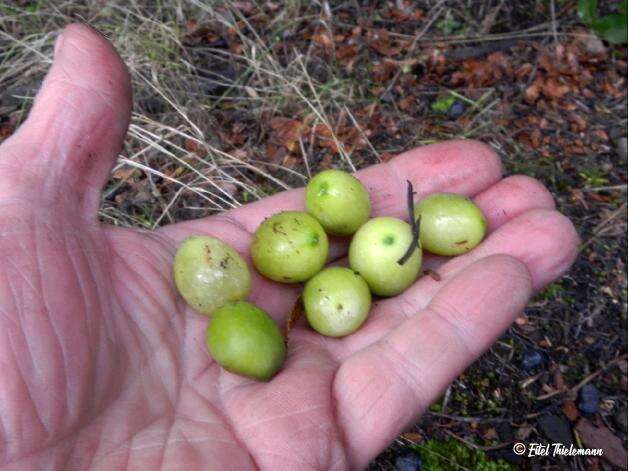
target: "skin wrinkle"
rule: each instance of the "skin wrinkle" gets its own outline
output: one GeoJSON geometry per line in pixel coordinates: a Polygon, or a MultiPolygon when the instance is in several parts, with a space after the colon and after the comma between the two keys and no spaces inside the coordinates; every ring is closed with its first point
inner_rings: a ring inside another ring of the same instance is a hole
{"type": "MultiPolygon", "coordinates": [[[[215,404],[211,401],[203,394],[196,390],[193,386],[188,384],[188,389],[185,391],[192,393],[206,405],[207,409],[214,414],[218,416],[219,412],[215,404]]],[[[185,415],[179,414],[180,419],[185,420],[189,420],[193,421],[197,423],[202,423],[207,425],[224,426],[223,422],[217,420],[211,421],[201,421],[196,418],[186,417],[185,415]]]]}
{"type": "Polygon", "coordinates": [[[38,290],[35,287],[32,282],[25,273],[23,273],[20,269],[15,263],[11,257],[7,257],[2,263],[7,263],[11,265],[14,269],[16,274],[21,280],[25,284],[31,289],[31,294],[38,294],[38,290]]]}
{"type": "Polygon", "coordinates": [[[419,312],[418,305],[415,301],[415,299],[411,298],[404,293],[405,295],[394,298],[386,300],[387,303],[393,304],[396,309],[391,309],[391,315],[394,315],[396,317],[400,314],[399,322],[397,324],[398,326],[402,322],[415,316],[419,312]]]}
{"type": "MultiPolygon", "coordinates": [[[[10,454],[9,449],[11,445],[15,440],[15,438],[10,438],[7,432],[8,428],[5,422],[5,411],[0,409],[0,437],[6,437],[0,444],[0,456],[5,456],[10,454]]],[[[8,339],[5,335],[5,332],[2,332],[3,338],[2,344],[5,345],[8,343],[10,344],[10,336],[8,339]]],[[[8,370],[10,369],[6,368],[8,370]]],[[[1,366],[5,365],[0,365],[1,366]]]]}
{"type": "Polygon", "coordinates": [[[339,448],[338,458],[334,461],[331,461],[333,457],[333,452],[332,447],[329,447],[327,462],[332,462],[330,469],[335,469],[336,464],[347,463],[347,449],[345,443],[344,430],[341,425],[337,415],[337,404],[333,392],[336,374],[338,370],[337,367],[333,375],[332,381],[330,382],[329,393],[329,400],[332,416],[331,414],[332,420],[330,428],[333,430],[333,436],[337,437],[339,448]]]}
{"type": "MultiPolygon", "coordinates": [[[[170,306],[165,306],[159,305],[157,309],[148,304],[148,299],[144,299],[148,297],[136,295],[136,292],[141,291],[145,293],[150,293],[150,290],[146,280],[144,274],[137,269],[128,259],[128,258],[121,254],[114,248],[114,255],[121,265],[126,269],[128,273],[136,275],[140,286],[136,289],[132,289],[123,284],[118,289],[124,288],[124,291],[128,293],[132,292],[135,300],[137,304],[142,304],[147,312],[161,310],[166,310],[166,312],[170,312],[170,306]]],[[[177,316],[174,312],[169,318],[170,328],[176,328],[174,321],[177,316]]],[[[134,317],[133,312],[126,312],[127,315],[134,317]]]]}
{"type": "MultiPolygon", "coordinates": [[[[151,299],[159,304],[156,307],[150,302],[151,300],[142,295],[148,292],[148,285],[143,275],[138,276],[140,282],[138,287],[125,289],[127,293],[133,293],[132,295],[136,304],[143,307],[143,312],[152,312],[166,309],[161,305],[159,300],[151,299]]],[[[121,259],[120,263],[126,267],[129,273],[139,275],[139,272],[135,270],[135,269],[129,261],[121,259]]],[[[174,313],[166,319],[169,321],[170,327],[176,330],[177,313],[174,313]]],[[[142,330],[138,319],[133,319],[133,322],[137,325],[140,330],[142,330]]],[[[126,313],[132,317],[137,317],[133,312],[128,312],[126,313]]],[[[169,308],[166,312],[170,312],[169,308]]]]}
{"type": "MultiPolygon", "coordinates": [[[[22,324],[22,320],[24,316],[19,314],[20,310],[15,311],[18,312],[18,331],[21,336],[19,340],[26,346],[27,356],[19,355],[20,359],[25,359],[29,364],[31,370],[37,375],[37,367],[33,358],[32,354],[32,350],[29,345],[28,339],[24,332],[26,332],[22,324]]],[[[14,363],[19,371],[22,371],[23,369],[17,361],[16,358],[16,347],[14,343],[15,338],[13,336],[9,336],[10,350],[13,357],[14,363]]],[[[9,280],[10,286],[12,291],[13,282],[9,280]]],[[[46,428],[43,425],[42,423],[42,428],[46,428]]],[[[26,382],[24,381],[26,386],[26,382]]]]}
{"type": "MultiPolygon", "coordinates": [[[[189,444],[188,448],[192,450],[195,455],[195,462],[200,462],[202,456],[200,452],[198,451],[196,447],[192,446],[192,443],[202,443],[202,442],[191,440],[188,438],[183,429],[178,429],[178,432],[181,436],[185,442],[189,444]]],[[[228,445],[230,443],[225,443],[226,441],[216,439],[215,442],[218,443],[223,443],[228,445]]],[[[205,441],[210,440],[210,437],[205,437],[205,441]]]]}
{"type": "MultiPolygon", "coordinates": [[[[164,373],[163,361],[153,361],[151,364],[151,369],[155,369],[156,377],[160,379],[171,405],[172,410],[176,411],[178,405],[179,405],[181,390],[183,384],[183,380],[180,375],[175,374],[176,381],[175,379],[174,389],[168,387],[165,380],[166,376],[164,373]]],[[[155,356],[161,359],[162,353],[168,356],[165,362],[169,362],[170,370],[182,370],[182,368],[176,368],[181,366],[181,359],[179,354],[175,353],[177,349],[160,349],[155,352],[155,356]]],[[[147,397],[149,396],[153,389],[147,391],[147,397]]]]}
{"type": "MultiPolygon", "coordinates": [[[[216,406],[216,413],[223,421],[232,432],[234,439],[242,451],[247,454],[252,464],[254,469],[261,469],[257,462],[255,457],[253,454],[245,444],[246,443],[239,433],[229,415],[224,412],[225,410],[223,395],[219,389],[217,392],[218,403],[216,406]]],[[[224,372],[222,369],[219,374],[219,378],[218,382],[220,382],[220,377],[224,376],[224,372]]]]}
{"type": "MultiPolygon", "coordinates": [[[[152,269],[152,274],[158,276],[164,286],[168,286],[170,292],[174,291],[174,287],[170,278],[164,274],[164,269],[154,264],[154,262],[148,257],[144,257],[141,250],[139,251],[129,251],[129,254],[140,260],[152,269]]],[[[146,277],[144,271],[140,272],[135,269],[128,260],[128,257],[124,254],[120,253],[115,247],[114,249],[115,255],[126,265],[130,272],[133,272],[137,274],[137,278],[143,281],[142,287],[146,292],[150,292],[149,286],[144,281],[146,277]]],[[[169,306],[161,305],[160,308],[166,312],[172,312],[170,319],[173,323],[177,320],[179,310],[174,310],[169,306]]],[[[156,241],[160,244],[161,244],[161,241],[156,241]]]]}
{"type": "MultiPolygon", "coordinates": [[[[70,384],[70,378],[67,369],[67,359],[64,344],[55,323],[51,320],[50,315],[53,311],[47,301],[49,297],[47,294],[47,284],[45,283],[43,273],[47,273],[43,270],[41,245],[42,235],[45,240],[46,236],[41,230],[40,221],[35,221],[34,226],[34,236],[35,258],[38,270],[41,296],[46,314],[41,318],[46,320],[49,328],[54,335],[57,345],[57,350],[56,355],[60,350],[62,373],[66,379],[64,389],[61,394],[64,399],[64,407],[61,414],[58,408],[54,408],[55,412],[62,418],[66,415],[69,407],[68,402],[68,384],[70,384]]],[[[48,222],[44,222],[45,229],[49,230],[54,233],[48,222]]],[[[52,428],[45,425],[48,436],[50,436],[52,428]]],[[[50,417],[50,421],[54,421],[54,417],[50,417]]]]}
{"type": "MultiPolygon", "coordinates": [[[[398,351],[394,345],[385,338],[376,345],[376,350],[381,352],[380,358],[384,359],[388,366],[387,371],[391,372],[400,380],[411,397],[414,404],[425,404],[426,397],[421,393],[422,389],[420,382],[416,379],[421,376],[415,373],[421,369],[412,360],[402,353],[398,351]]],[[[364,410],[359,420],[365,419],[372,411],[376,404],[374,400],[369,408],[364,410]]],[[[377,401],[382,398],[378,397],[377,401]]]]}
{"type": "Polygon", "coordinates": [[[195,375],[192,379],[192,383],[197,381],[211,369],[214,364],[212,361],[209,361],[206,366],[197,373],[195,375]]]}
{"type": "Polygon", "coordinates": [[[142,371],[149,362],[150,358],[146,355],[146,350],[149,350],[153,354],[152,349],[147,349],[142,346],[142,344],[150,342],[140,327],[132,316],[127,316],[127,322],[132,325],[128,326],[127,332],[130,332],[132,338],[135,342],[135,347],[136,353],[133,357],[139,356],[139,359],[132,359],[135,360],[131,364],[131,369],[142,371]]]}
{"type": "MultiPolygon", "coordinates": [[[[13,440],[9,438],[0,442],[0,457],[7,455],[7,449],[13,440]]],[[[6,437],[8,436],[7,432],[7,428],[5,427],[4,420],[4,415],[0,409],[0,437],[6,437]]]]}
{"type": "MultiPolygon", "coordinates": [[[[101,338],[100,333],[104,323],[105,334],[110,329],[107,325],[107,319],[111,316],[105,316],[98,319],[93,319],[93,312],[97,310],[97,306],[91,307],[87,307],[87,301],[85,301],[85,330],[92,341],[87,342],[87,346],[90,357],[96,366],[91,371],[90,379],[93,379],[89,383],[85,403],[89,405],[88,410],[96,410],[96,416],[101,409],[101,401],[97,400],[98,396],[105,397],[97,387],[97,376],[105,376],[103,375],[96,375],[98,363],[97,359],[101,349],[106,349],[108,344],[104,343],[97,343],[97,340],[101,338]],[[103,345],[95,352],[91,344],[103,345]]],[[[90,250],[86,247],[81,238],[79,238],[78,243],[80,247],[79,255],[82,257],[83,263],[87,265],[92,287],[96,292],[98,305],[106,305],[101,301],[104,299],[101,290],[101,285],[96,278],[97,271],[91,262],[90,250]]],[[[79,264],[75,264],[73,256],[68,256],[75,270],[75,278],[79,284],[83,296],[85,296],[82,280],[78,273],[79,264]]],[[[109,283],[105,283],[106,287],[105,289],[109,290],[109,283]]],[[[110,370],[107,375],[108,379],[111,375],[110,370]]],[[[110,250],[105,249],[107,253],[110,250]]]]}
{"type": "MultiPolygon", "coordinates": [[[[14,336],[8,336],[9,346],[9,352],[12,360],[11,364],[16,365],[16,371],[22,371],[16,357],[16,348],[14,345],[14,336]]],[[[18,331],[21,335],[21,339],[24,344],[28,345],[27,339],[25,338],[24,331],[21,320],[24,317],[18,314],[18,331]]],[[[36,368],[32,356],[32,352],[30,348],[27,348],[27,353],[26,360],[29,361],[31,369],[34,371],[36,368]]],[[[22,389],[25,389],[28,393],[30,395],[26,381],[20,375],[20,380],[22,385],[22,389]]],[[[41,428],[45,430],[45,427],[41,420],[38,413],[36,413],[35,418],[40,421],[41,428]]],[[[13,283],[9,277],[9,287],[14,294],[13,283]]],[[[36,412],[36,405],[31,401],[36,412]]],[[[20,354],[20,358],[22,359],[25,357],[20,354]]],[[[16,312],[20,312],[18,309],[16,312]]]]}
{"type": "MultiPolygon", "coordinates": [[[[84,430],[79,431],[77,435],[74,439],[72,445],[68,451],[66,460],[68,464],[72,462],[74,456],[75,456],[79,453],[82,455],[89,454],[89,460],[86,464],[85,469],[91,469],[93,461],[95,456],[95,452],[93,453],[86,452],[82,447],[83,445],[81,442],[82,437],[82,433],[84,434],[84,430]],[[78,453],[77,450],[81,450],[78,453]]],[[[93,422],[97,422],[95,418],[93,422]]]]}
{"type": "Polygon", "coordinates": [[[125,455],[125,461],[123,467],[122,465],[122,469],[128,469],[130,463],[131,457],[132,443],[133,445],[134,436],[130,436],[129,443],[128,447],[125,447],[126,454],[125,455]]]}
{"type": "Polygon", "coordinates": [[[159,460],[159,464],[158,468],[163,468],[165,458],[167,450],[167,446],[166,446],[169,442],[170,437],[172,436],[174,425],[176,421],[176,417],[174,416],[169,420],[171,420],[170,425],[166,434],[166,438],[165,439],[162,443],[161,451],[161,455],[159,460]]]}
{"type": "MultiPolygon", "coordinates": [[[[24,305],[23,298],[17,294],[14,286],[14,282],[12,276],[5,275],[5,282],[4,286],[8,286],[10,292],[13,300],[14,312],[17,313],[17,317],[20,318],[21,316],[19,307],[24,305]]],[[[16,326],[21,327],[21,323],[19,321],[17,322],[11,317],[7,313],[7,318],[16,326]]],[[[19,273],[17,266],[15,266],[11,258],[6,258],[4,263],[8,262],[19,273]]]]}
{"type": "MultiPolygon", "coordinates": [[[[19,378],[19,382],[27,397],[35,412],[34,417],[38,422],[42,429],[48,434],[48,431],[44,422],[37,408],[37,404],[34,400],[29,386],[27,381],[20,375],[19,378]]],[[[18,364],[12,342],[10,338],[11,346],[9,352],[11,356],[12,363],[16,365],[18,364]]],[[[18,429],[18,435],[22,436],[22,426],[21,417],[15,417],[18,424],[16,428],[18,429]]],[[[28,454],[32,454],[34,450],[28,449],[24,451],[28,454]]]]}
{"type": "MultiPolygon", "coordinates": [[[[191,385],[196,384],[201,384],[201,380],[205,374],[209,374],[211,369],[216,365],[208,354],[204,338],[198,335],[197,331],[194,327],[195,323],[191,319],[199,315],[188,309],[181,301],[176,308],[184,312],[183,316],[186,319],[183,336],[183,346],[182,353],[184,360],[182,365],[183,369],[182,377],[191,385]],[[198,364],[192,364],[191,360],[185,361],[185,357],[190,358],[200,359],[200,369],[198,364]]],[[[215,392],[217,387],[212,383],[210,387],[215,392]]],[[[205,394],[209,394],[208,390],[205,394]]]]}
{"type": "MultiPolygon", "coordinates": [[[[68,462],[69,464],[72,460],[72,457],[77,455],[76,450],[77,447],[78,449],[78,444],[80,440],[80,433],[79,435],[76,439],[74,446],[71,453],[69,453],[68,462]]],[[[85,469],[92,469],[94,464],[94,460],[96,456],[96,452],[94,452],[90,454],[89,459],[86,464],[85,469]]]]}
{"type": "MultiPolygon", "coordinates": [[[[137,425],[136,430],[130,431],[117,440],[115,441],[102,438],[100,439],[100,443],[90,462],[96,464],[100,461],[102,461],[111,456],[114,451],[120,449],[129,450],[133,447],[124,445],[127,441],[132,440],[155,424],[163,420],[163,416],[161,414],[155,415],[153,414],[143,422],[137,425]],[[105,450],[100,450],[105,446],[105,450]]],[[[104,429],[107,424],[113,420],[117,420],[117,418],[114,414],[114,417],[104,418],[105,423],[102,428],[104,429]]],[[[123,399],[121,397],[110,407],[117,407],[119,401],[123,399]]]]}
{"type": "MultiPolygon", "coordinates": [[[[35,361],[33,357],[33,349],[29,337],[25,333],[25,329],[23,325],[23,320],[25,319],[25,315],[18,315],[18,321],[23,340],[27,347],[28,359],[32,367],[34,373],[34,377],[40,376],[39,366],[35,361]]],[[[39,411],[39,407],[38,403],[34,401],[30,385],[21,374],[20,379],[33,407],[35,414],[35,418],[38,420],[41,427],[48,436],[50,432],[39,411]]],[[[19,364],[16,357],[16,352],[12,337],[10,337],[11,348],[9,350],[12,356],[13,363],[18,366],[18,370],[21,371],[19,364]]],[[[32,242],[35,247],[34,253],[35,259],[37,255],[36,242],[36,237],[29,233],[33,240],[32,242]]],[[[39,277],[37,285],[41,286],[41,277],[39,277]]],[[[41,290],[36,288],[35,291],[38,292],[41,290]]],[[[19,354],[19,358],[23,358],[23,356],[19,354]]],[[[20,241],[20,245],[25,242],[20,241]]],[[[12,280],[10,286],[13,287],[12,280]]],[[[29,253],[24,250],[23,246],[24,253],[29,253]]],[[[26,451],[30,453],[31,449],[26,451]]],[[[19,273],[19,268],[16,268],[19,273]]],[[[25,304],[23,301],[21,305],[25,304]]],[[[21,311],[19,308],[18,313],[21,311]]]]}
{"type": "MultiPolygon", "coordinates": [[[[70,250],[70,246],[67,239],[68,231],[63,231],[66,250],[68,256],[67,258],[73,269],[72,274],[76,284],[79,288],[81,294],[80,299],[82,303],[84,315],[80,317],[83,322],[81,326],[82,330],[90,340],[86,342],[87,349],[90,360],[94,357],[91,338],[88,325],[92,323],[88,321],[89,314],[92,310],[88,305],[88,299],[82,278],[77,276],[79,272],[74,258],[83,252],[79,242],[80,251],[76,251],[70,250]]],[[[83,390],[82,398],[79,390],[78,395],[80,399],[76,399],[76,403],[85,403],[89,402],[88,398],[94,396],[93,391],[93,387],[89,386],[94,384],[93,378],[94,374],[93,370],[89,368],[88,373],[88,391],[83,390]]],[[[89,272],[92,283],[96,284],[93,273],[90,269],[89,272]]],[[[72,419],[79,421],[81,416],[80,410],[78,416],[72,419]]],[[[83,412],[83,415],[89,415],[89,409],[83,412]]],[[[71,379],[67,378],[67,383],[70,384],[71,379]]]]}
{"type": "MultiPolygon", "coordinates": [[[[176,438],[168,439],[166,443],[171,444],[184,442],[189,443],[207,443],[205,442],[219,443],[227,445],[233,445],[234,443],[227,440],[222,440],[207,436],[196,438],[188,439],[190,438],[176,438]]],[[[155,443],[132,447],[120,447],[126,451],[137,451],[155,448],[164,448],[164,440],[155,443]]],[[[116,455],[116,453],[109,453],[105,458],[110,458],[116,455]]],[[[182,429],[176,429],[177,433],[183,434],[182,429]]],[[[161,463],[160,469],[165,463],[161,463]]],[[[120,451],[121,454],[124,451],[120,451]]]]}
{"type": "MultiPolygon", "coordinates": [[[[87,250],[83,249],[82,253],[84,254],[86,262],[93,277],[95,284],[99,306],[107,306],[106,299],[114,304],[115,309],[111,309],[104,315],[100,317],[101,322],[91,322],[96,327],[92,337],[101,346],[96,353],[94,371],[100,371],[104,368],[98,368],[103,364],[101,358],[104,352],[108,355],[115,355],[116,363],[116,371],[121,373],[126,370],[126,358],[119,354],[113,352],[116,347],[115,332],[119,330],[116,325],[118,317],[114,313],[119,310],[117,300],[115,296],[111,291],[110,283],[105,283],[104,289],[107,293],[103,293],[102,283],[97,283],[94,274],[98,272],[93,265],[92,258],[87,250]],[[124,365],[124,371],[121,365],[124,365]]],[[[103,375],[97,375],[96,379],[93,383],[92,388],[92,392],[101,391],[102,403],[106,396],[105,392],[111,392],[111,388],[103,392],[102,388],[97,388],[98,384],[98,378],[103,375]]],[[[105,381],[105,387],[110,388],[114,387],[115,382],[105,381]]],[[[97,410],[104,408],[104,404],[99,404],[97,410]]],[[[106,271],[110,271],[109,266],[106,271]]],[[[96,397],[95,393],[92,397],[96,397]]]]}
{"type": "MultiPolygon", "coordinates": [[[[157,352],[154,348],[155,345],[159,345],[159,341],[167,339],[173,334],[176,335],[176,325],[173,329],[163,328],[159,330],[159,335],[157,339],[152,339],[145,333],[145,329],[140,325],[136,316],[127,314],[127,320],[135,326],[135,331],[139,332],[141,336],[141,342],[139,339],[138,348],[142,351],[149,351],[150,355],[144,357],[142,364],[150,364],[157,352]]],[[[143,297],[133,294],[129,295],[134,299],[136,304],[143,304],[143,297]]],[[[151,307],[147,305],[146,307],[146,311],[150,311],[151,307]]],[[[140,368],[141,364],[136,367],[140,368]]]]}
{"type": "Polygon", "coordinates": [[[325,409],[327,407],[323,404],[319,404],[314,406],[308,407],[302,410],[296,411],[291,411],[284,414],[276,415],[262,419],[258,421],[249,423],[244,427],[242,427],[242,430],[245,431],[250,428],[254,428],[262,424],[267,424],[279,420],[290,417],[298,416],[298,415],[317,410],[325,409]]]}
{"type": "Polygon", "coordinates": [[[453,313],[457,319],[461,319],[464,317],[455,307],[444,300],[439,298],[437,301],[432,301],[428,307],[423,310],[421,314],[425,316],[431,316],[433,320],[437,320],[446,326],[446,330],[454,333],[454,335],[460,346],[462,346],[470,358],[475,358],[483,352],[483,349],[474,349],[468,341],[469,335],[462,327],[449,319],[447,315],[443,310],[453,313]]]}
{"type": "MultiPolygon", "coordinates": [[[[143,433],[150,428],[164,419],[165,418],[161,415],[148,418],[144,423],[140,424],[136,431],[130,432],[128,436],[125,436],[114,443],[109,443],[110,447],[99,453],[95,453],[93,458],[90,463],[97,464],[99,462],[116,455],[115,450],[132,450],[133,448],[132,444],[133,438],[143,433]],[[125,443],[130,440],[131,440],[129,446],[125,443]]],[[[105,444],[106,440],[100,440],[105,444]]]]}
{"type": "MultiPolygon", "coordinates": [[[[148,267],[152,270],[151,273],[145,273],[145,268],[147,267],[142,266],[142,272],[138,271],[130,261],[127,261],[127,257],[123,257],[116,253],[122,262],[122,263],[126,265],[129,271],[136,274],[138,279],[142,281],[141,286],[142,290],[150,293],[149,284],[146,280],[147,274],[156,275],[162,283],[170,288],[171,284],[169,279],[162,271],[148,263],[148,267]]],[[[160,299],[158,309],[167,312],[172,311],[170,306],[166,306],[163,299],[160,299]]],[[[177,313],[173,312],[169,319],[171,327],[175,327],[175,324],[178,319],[177,313]]],[[[133,258],[138,255],[133,254],[133,258]]]]}

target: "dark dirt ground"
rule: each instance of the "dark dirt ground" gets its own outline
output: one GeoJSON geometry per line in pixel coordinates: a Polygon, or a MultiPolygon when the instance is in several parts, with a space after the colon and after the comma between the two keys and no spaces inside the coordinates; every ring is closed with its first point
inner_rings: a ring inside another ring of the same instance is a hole
{"type": "MultiPolygon", "coordinates": [[[[361,168],[415,146],[452,138],[473,138],[488,142],[502,157],[508,173],[523,173],[540,179],[554,193],[559,209],[573,220],[582,238],[581,253],[569,274],[540,293],[499,342],[462,376],[413,428],[404,434],[369,467],[374,470],[394,468],[396,460],[429,439],[453,439],[527,469],[610,469],[609,459],[575,457],[520,459],[511,451],[513,442],[570,442],[592,446],[596,439],[616,448],[605,455],[612,461],[625,460],[627,367],[626,358],[626,49],[602,42],[577,20],[574,1],[352,1],[340,2],[244,2],[201,8],[194,2],[180,11],[165,5],[94,10],[93,2],[58,3],[49,17],[46,2],[19,1],[0,10],[0,27],[10,34],[0,36],[0,51],[6,46],[0,69],[0,140],[8,136],[24,117],[46,65],[15,43],[15,38],[49,55],[52,41],[42,34],[59,30],[69,19],[85,19],[115,39],[134,76],[136,109],[127,146],[103,197],[102,218],[109,223],[150,227],[201,216],[303,183],[306,175],[330,167],[361,168]],[[25,74],[8,73],[10,63],[24,65],[25,74]],[[159,174],[139,170],[133,162],[155,169],[159,174]],[[119,26],[122,16],[133,23],[128,30],[119,26]],[[147,26],[149,20],[162,26],[147,26]]],[[[602,9],[612,10],[612,2],[602,3],[602,9]]]]}

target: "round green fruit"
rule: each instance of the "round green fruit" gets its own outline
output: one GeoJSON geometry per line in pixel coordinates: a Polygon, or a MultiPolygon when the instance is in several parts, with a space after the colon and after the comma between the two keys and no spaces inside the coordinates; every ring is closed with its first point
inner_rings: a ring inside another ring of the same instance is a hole
{"type": "Polygon", "coordinates": [[[469,251],[478,245],[485,236],[487,227],[486,219],[479,208],[468,198],[457,194],[449,193],[437,193],[429,196],[421,200],[415,207],[415,217],[421,216],[420,227],[420,238],[423,249],[438,255],[449,256],[459,255],[469,251]]]}
{"type": "Polygon", "coordinates": [[[351,235],[369,219],[371,207],[368,193],[360,181],[350,174],[343,171],[331,169],[321,172],[311,179],[306,188],[306,206],[309,213],[317,219],[329,234],[342,236],[351,235]]]}
{"type": "Polygon", "coordinates": [[[307,318],[310,324],[317,332],[330,337],[340,337],[350,334],[359,328],[367,318],[371,305],[371,294],[368,286],[362,277],[348,268],[338,267],[331,267],[323,270],[308,281],[303,292],[303,302],[307,318]]]}
{"type": "Polygon", "coordinates": [[[268,381],[281,367],[284,361],[286,353],[284,338],[273,319],[264,311],[253,304],[243,301],[226,304],[214,312],[206,333],[206,340],[208,348],[215,361],[228,371],[257,380],[268,381]]]}
{"type": "Polygon", "coordinates": [[[274,215],[264,220],[255,233],[251,247],[251,256],[258,271],[265,276],[275,281],[286,283],[296,283],[305,281],[321,270],[327,260],[329,245],[327,236],[323,228],[318,221],[305,212],[293,211],[285,211],[274,215]]]}
{"type": "Polygon", "coordinates": [[[422,250],[417,247],[403,264],[399,263],[412,242],[412,231],[409,224],[401,220],[390,217],[379,217],[370,220],[359,229],[354,236],[349,249],[349,262],[352,269],[360,274],[367,283],[373,293],[382,296],[393,296],[402,292],[416,280],[420,272],[422,260],[422,250]]]}
{"type": "Polygon", "coordinates": [[[187,304],[202,314],[209,314],[227,302],[245,299],[248,295],[251,285],[250,273],[246,263],[235,249],[218,239],[208,236],[196,236],[186,239],[179,247],[174,258],[173,269],[175,285],[187,304]]]}

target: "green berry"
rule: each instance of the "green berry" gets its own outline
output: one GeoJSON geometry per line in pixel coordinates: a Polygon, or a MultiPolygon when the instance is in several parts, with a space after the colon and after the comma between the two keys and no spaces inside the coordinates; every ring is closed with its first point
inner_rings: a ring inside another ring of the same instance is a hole
{"type": "Polygon", "coordinates": [[[350,174],[339,170],[326,170],[316,175],[309,183],[306,188],[306,206],[309,213],[317,219],[329,234],[342,236],[351,235],[368,220],[371,209],[370,199],[368,193],[360,181],[350,174]]]}
{"type": "Polygon", "coordinates": [[[368,286],[362,277],[348,268],[338,267],[331,267],[323,270],[308,281],[303,292],[303,302],[307,318],[311,326],[321,334],[332,337],[339,337],[347,335],[358,329],[367,318],[371,305],[371,294],[368,286]]]}
{"type": "Polygon", "coordinates": [[[402,292],[416,280],[420,272],[422,260],[422,252],[420,248],[416,248],[408,259],[401,265],[399,261],[407,251],[412,241],[412,230],[410,225],[402,220],[390,217],[379,217],[370,220],[359,229],[354,236],[349,249],[349,261],[351,268],[362,276],[369,286],[373,293],[382,296],[393,296],[402,292]]]}
{"type": "Polygon", "coordinates": [[[273,319],[264,311],[253,304],[243,301],[226,304],[214,312],[212,319],[207,329],[206,340],[208,348],[215,361],[228,371],[257,380],[268,381],[281,367],[284,361],[286,353],[284,338],[273,319]]]}
{"type": "Polygon", "coordinates": [[[329,248],[328,238],[323,228],[316,219],[304,212],[294,211],[286,211],[274,215],[264,220],[255,233],[251,247],[251,256],[258,271],[265,276],[275,281],[286,283],[296,283],[305,281],[320,271],[326,262],[329,248]]]}
{"type": "Polygon", "coordinates": [[[429,196],[421,200],[415,207],[415,217],[421,216],[420,227],[420,238],[423,249],[438,255],[449,256],[459,255],[469,251],[478,245],[485,236],[487,227],[486,219],[479,208],[468,198],[457,194],[449,193],[437,193],[429,196]]]}
{"type": "Polygon", "coordinates": [[[227,302],[245,299],[248,295],[251,285],[250,273],[246,263],[235,249],[218,239],[208,236],[196,236],[186,239],[179,247],[174,258],[173,269],[175,285],[187,304],[202,314],[209,314],[227,302]]]}

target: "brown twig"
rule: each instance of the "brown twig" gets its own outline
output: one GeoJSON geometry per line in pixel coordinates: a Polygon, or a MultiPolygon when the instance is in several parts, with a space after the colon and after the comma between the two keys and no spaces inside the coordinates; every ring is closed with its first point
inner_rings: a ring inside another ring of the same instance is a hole
{"type": "Polygon", "coordinates": [[[476,450],[487,451],[502,449],[511,445],[511,443],[501,443],[497,445],[491,446],[481,446],[469,441],[464,438],[459,436],[448,430],[444,431],[453,438],[465,444],[469,447],[476,450]]]}
{"type": "Polygon", "coordinates": [[[585,243],[580,245],[580,251],[583,251],[601,232],[607,225],[620,215],[626,213],[627,203],[623,203],[617,210],[612,213],[593,229],[593,234],[585,243]]]}
{"type": "Polygon", "coordinates": [[[539,400],[545,400],[561,394],[570,395],[575,396],[580,389],[598,376],[603,372],[612,366],[626,359],[627,355],[624,354],[610,362],[595,372],[589,375],[582,380],[571,388],[566,390],[564,389],[555,390],[537,397],[534,399],[539,400]]]}
{"type": "Polygon", "coordinates": [[[407,197],[408,219],[411,226],[412,236],[412,240],[407,250],[397,263],[402,266],[411,256],[415,250],[419,247],[420,233],[420,215],[415,221],[414,216],[414,193],[412,183],[407,179],[407,197]]]}

